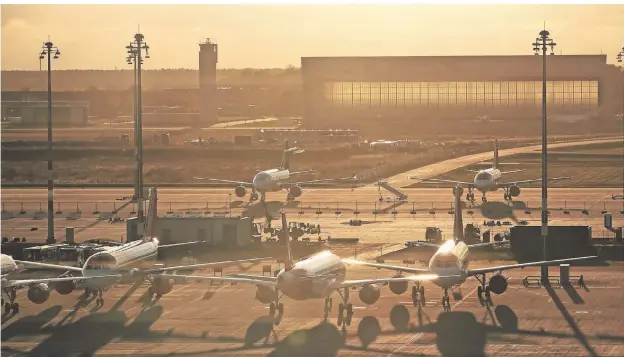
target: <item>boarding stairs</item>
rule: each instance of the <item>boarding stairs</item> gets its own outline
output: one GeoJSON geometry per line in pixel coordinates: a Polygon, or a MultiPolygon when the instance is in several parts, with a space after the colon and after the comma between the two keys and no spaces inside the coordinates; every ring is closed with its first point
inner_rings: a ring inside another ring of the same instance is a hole
{"type": "Polygon", "coordinates": [[[393,187],[386,181],[378,181],[377,183],[378,187],[381,187],[385,189],[395,195],[398,200],[403,201],[407,200],[408,196],[406,193],[398,189],[393,187]]]}

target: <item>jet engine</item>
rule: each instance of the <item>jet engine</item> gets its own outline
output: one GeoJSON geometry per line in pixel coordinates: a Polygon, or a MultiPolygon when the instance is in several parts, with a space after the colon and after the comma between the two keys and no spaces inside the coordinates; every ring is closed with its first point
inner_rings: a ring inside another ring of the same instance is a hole
{"type": "Polygon", "coordinates": [[[274,290],[268,287],[264,286],[258,286],[255,296],[255,298],[259,301],[264,304],[268,304],[275,301],[275,299],[276,295],[274,290]]]}
{"type": "Polygon", "coordinates": [[[151,286],[152,292],[158,295],[165,295],[169,293],[173,289],[174,283],[173,279],[159,275],[154,275],[151,286]]]}
{"type": "Polygon", "coordinates": [[[455,186],[454,188],[453,186],[453,194],[456,196],[462,196],[462,195],[464,191],[463,187],[459,186],[455,186]]]}
{"type": "Polygon", "coordinates": [[[366,285],[361,288],[359,292],[359,297],[362,302],[368,305],[371,305],[375,303],[380,297],[380,289],[374,284],[369,284],[371,285],[366,285]]]}
{"type": "Polygon", "coordinates": [[[242,186],[237,186],[235,189],[235,195],[240,198],[245,196],[246,194],[246,189],[245,187],[241,185],[242,186]]]}
{"type": "MultiPolygon", "coordinates": [[[[390,290],[395,294],[398,295],[402,294],[407,291],[408,287],[408,282],[406,281],[402,281],[404,282],[390,282],[389,285],[390,290]]],[[[400,274],[396,274],[398,275],[393,276],[393,278],[401,278],[404,276],[400,274]]]]}
{"type": "Polygon", "coordinates": [[[47,284],[43,283],[37,283],[39,284],[34,284],[30,286],[27,292],[27,296],[30,301],[36,304],[40,304],[45,303],[48,299],[50,295],[50,290],[47,284]]]}
{"type": "Polygon", "coordinates": [[[294,198],[300,197],[302,194],[302,188],[298,186],[292,186],[289,191],[290,195],[294,198]]]}
{"type": "Polygon", "coordinates": [[[507,288],[508,284],[507,280],[504,276],[499,274],[500,275],[495,275],[490,278],[489,281],[489,286],[491,291],[496,294],[501,294],[505,292],[507,288]]]}
{"type": "Polygon", "coordinates": [[[521,190],[519,186],[514,185],[509,188],[509,192],[512,197],[518,197],[520,194],[521,190]]]}
{"type": "Polygon", "coordinates": [[[54,283],[54,288],[56,292],[62,295],[67,295],[73,292],[73,291],[76,287],[75,281],[59,281],[54,283]]]}

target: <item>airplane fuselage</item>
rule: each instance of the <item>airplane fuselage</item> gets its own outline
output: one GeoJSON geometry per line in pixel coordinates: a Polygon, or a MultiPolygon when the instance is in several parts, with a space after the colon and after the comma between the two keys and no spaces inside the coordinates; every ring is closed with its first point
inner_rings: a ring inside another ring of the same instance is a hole
{"type": "Polygon", "coordinates": [[[277,288],[287,296],[294,300],[304,300],[322,298],[329,296],[346,278],[346,267],[340,257],[328,251],[324,251],[311,256],[304,260],[295,263],[292,269],[286,270],[282,269],[277,276],[277,288]]]}
{"type": "Polygon", "coordinates": [[[5,254],[1,254],[0,257],[0,273],[3,277],[6,275],[19,271],[19,269],[17,265],[11,256],[5,254]]]}
{"type": "Polygon", "coordinates": [[[470,262],[469,257],[469,250],[467,245],[463,242],[457,242],[450,240],[442,245],[430,260],[428,268],[431,273],[441,276],[447,276],[444,278],[433,279],[433,283],[442,288],[450,288],[453,286],[459,285],[466,281],[466,271],[470,262]]]}
{"type": "MultiPolygon", "coordinates": [[[[119,269],[123,268],[144,267],[145,262],[153,263],[157,258],[159,242],[155,237],[145,241],[141,240],[135,241],[101,252],[96,253],[88,258],[83,266],[82,273],[84,277],[103,276],[119,274],[119,269]]],[[[110,277],[108,278],[102,278],[86,280],[86,286],[90,288],[100,290],[115,283],[118,279],[110,277]]]]}
{"type": "Polygon", "coordinates": [[[473,181],[476,189],[483,193],[490,192],[498,190],[498,181],[501,177],[501,173],[499,169],[491,168],[479,171],[475,176],[473,181]]]}
{"type": "Polygon", "coordinates": [[[288,181],[290,177],[290,171],[287,169],[281,169],[277,168],[258,172],[254,177],[252,181],[253,186],[256,191],[261,192],[276,192],[281,190],[282,188],[281,184],[288,181]]]}

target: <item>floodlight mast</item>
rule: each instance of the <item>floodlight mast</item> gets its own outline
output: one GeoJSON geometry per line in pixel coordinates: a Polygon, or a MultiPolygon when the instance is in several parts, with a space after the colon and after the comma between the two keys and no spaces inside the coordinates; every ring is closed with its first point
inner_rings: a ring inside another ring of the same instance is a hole
{"type": "Polygon", "coordinates": [[[48,107],[47,130],[47,147],[48,151],[47,166],[47,181],[48,203],[48,230],[46,242],[48,244],[53,244],[56,242],[54,230],[54,218],[53,171],[52,123],[52,97],[51,74],[51,67],[52,59],[58,59],[60,55],[59,49],[49,40],[43,44],[42,51],[39,55],[40,65],[41,70],[41,61],[47,57],[47,95],[48,107]]]}
{"type": "MultiPolygon", "coordinates": [[[[547,50],[550,46],[550,54],[554,56],[554,47],[556,44],[550,37],[550,33],[544,28],[539,34],[532,46],[536,56],[539,55],[541,49],[542,61],[542,187],[541,222],[541,233],[543,244],[543,250],[544,260],[548,260],[547,251],[548,223],[548,196],[547,192],[548,186],[548,179],[547,172],[548,164],[547,157],[548,153],[547,148],[547,79],[546,66],[547,50]]],[[[548,266],[542,266],[541,271],[541,277],[543,285],[548,283],[548,266]]]]}
{"type": "Polygon", "coordinates": [[[143,199],[143,154],[142,131],[142,101],[141,78],[141,67],[144,58],[149,60],[149,47],[144,40],[144,35],[138,33],[134,35],[134,41],[127,46],[128,54],[128,63],[134,62],[135,68],[134,75],[135,73],[135,106],[135,153],[137,161],[137,177],[135,191],[135,199],[137,203],[137,216],[141,222],[144,218],[143,199]],[[143,49],[146,55],[143,57],[143,49]]]}

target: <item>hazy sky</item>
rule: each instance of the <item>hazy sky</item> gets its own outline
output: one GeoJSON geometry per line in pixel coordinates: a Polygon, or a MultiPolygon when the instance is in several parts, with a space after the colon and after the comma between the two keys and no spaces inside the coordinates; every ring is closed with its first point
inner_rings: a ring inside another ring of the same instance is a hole
{"type": "Polygon", "coordinates": [[[616,55],[624,45],[624,5],[414,5],[1,5],[2,33],[2,69],[39,69],[38,52],[49,34],[53,43],[60,48],[62,55],[53,66],[59,69],[98,69],[131,68],[125,62],[125,46],[132,40],[138,24],[150,47],[151,58],[145,62],[145,68],[198,68],[198,43],[209,36],[219,44],[219,68],[257,68],[299,66],[301,56],[358,56],[532,54],[532,43],[546,20],[547,27],[563,54],[608,54],[608,63],[614,63],[616,55]]]}

